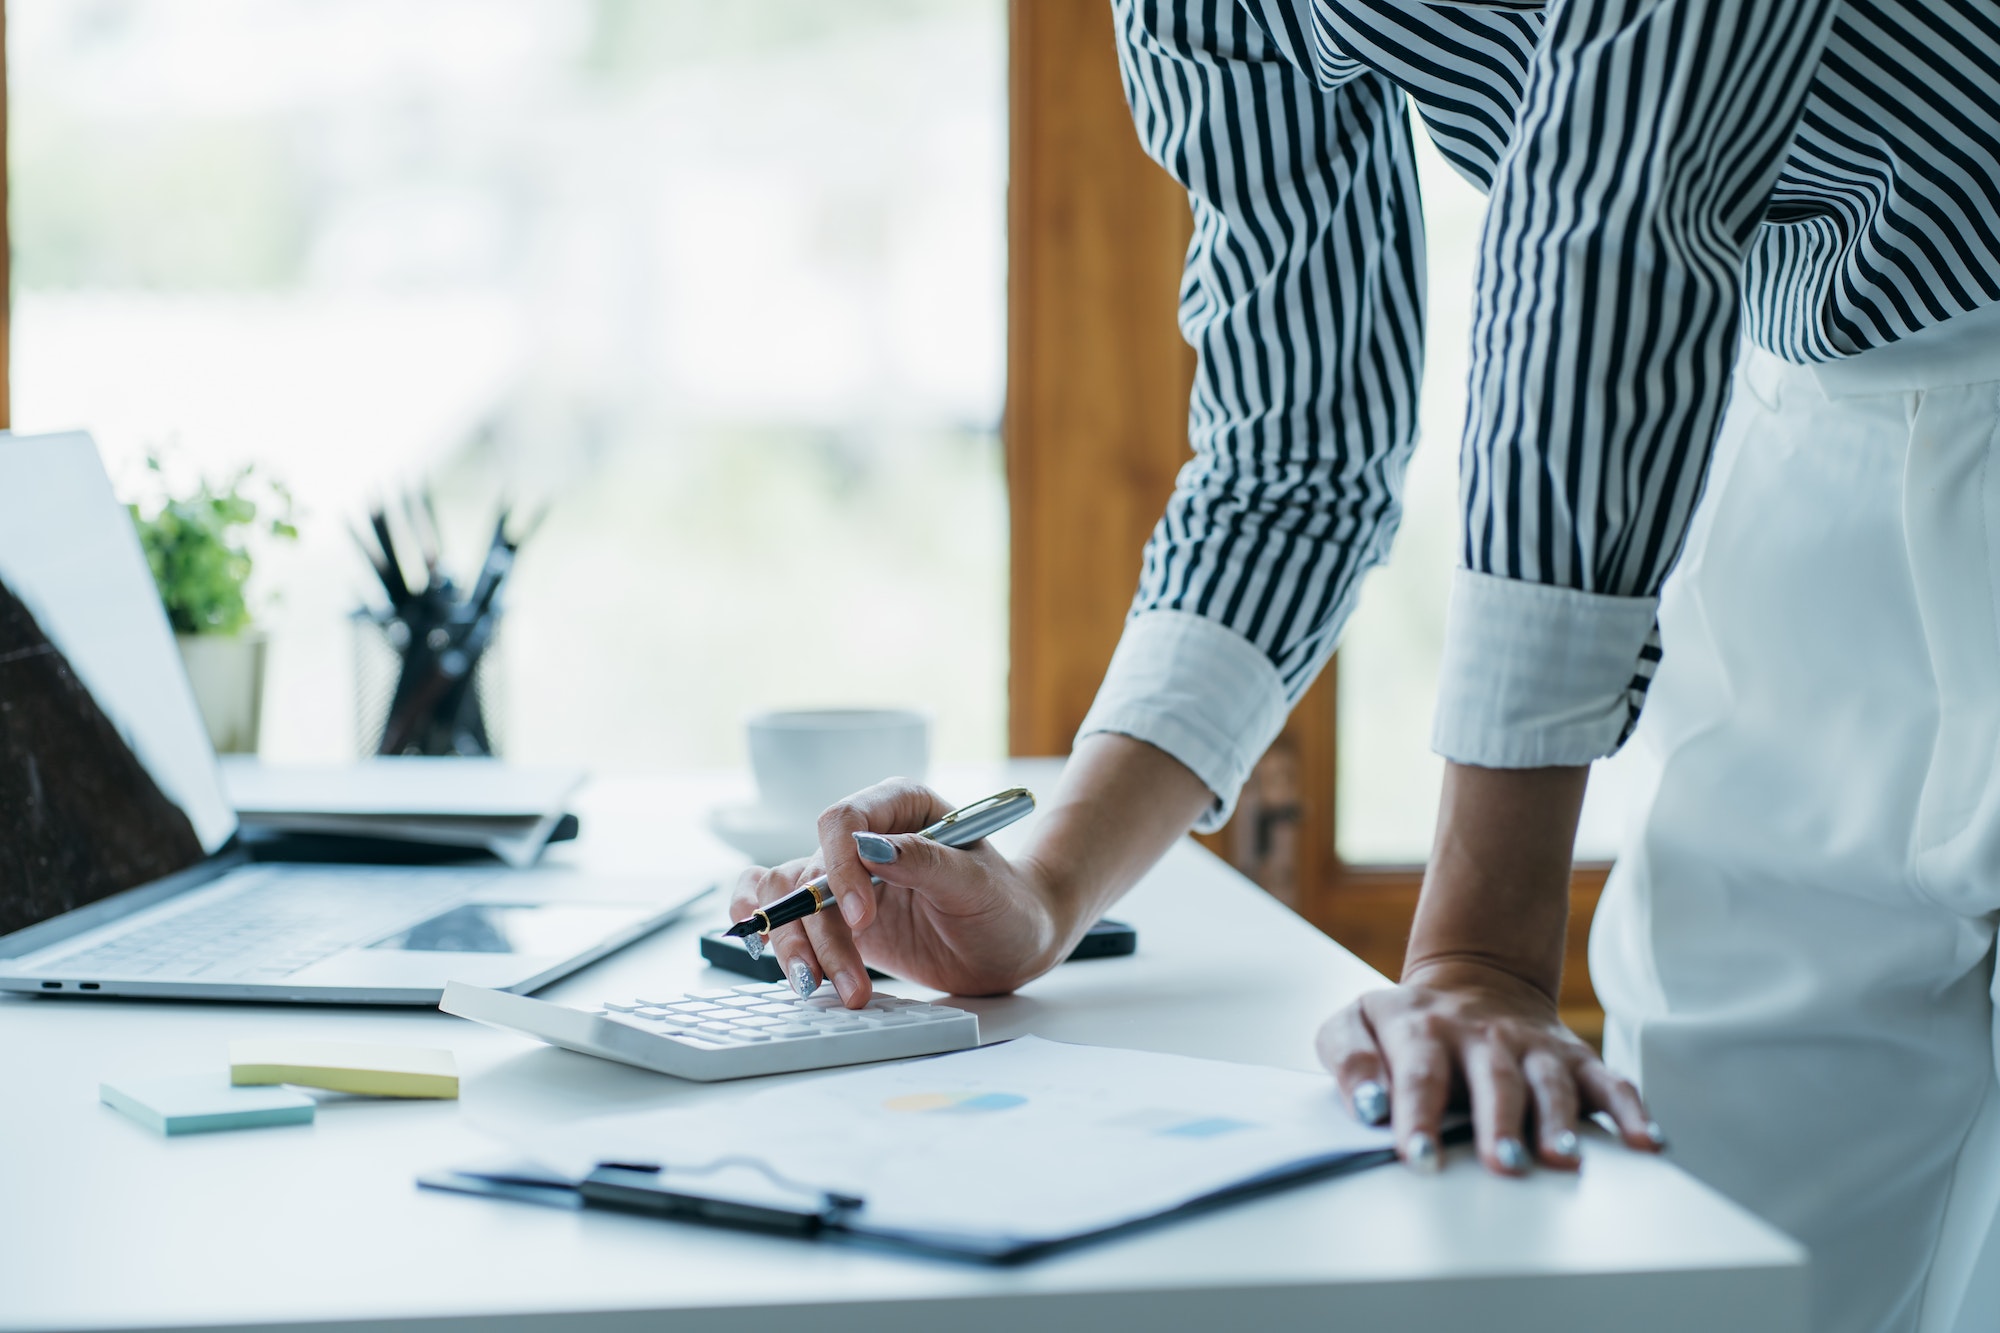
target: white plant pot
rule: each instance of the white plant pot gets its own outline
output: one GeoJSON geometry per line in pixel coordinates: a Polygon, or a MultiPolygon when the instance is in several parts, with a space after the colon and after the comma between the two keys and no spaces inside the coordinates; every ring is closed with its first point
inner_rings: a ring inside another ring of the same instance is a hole
{"type": "Polygon", "coordinates": [[[176,635],[177,644],[197,703],[216,753],[256,753],[258,749],[268,639],[260,632],[248,631],[233,635],[176,635]]]}

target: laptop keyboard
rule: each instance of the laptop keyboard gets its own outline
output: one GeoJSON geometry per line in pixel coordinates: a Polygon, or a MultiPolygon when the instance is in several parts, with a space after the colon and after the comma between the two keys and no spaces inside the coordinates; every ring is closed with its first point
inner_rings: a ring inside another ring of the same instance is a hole
{"type": "Polygon", "coordinates": [[[80,952],[42,962],[35,970],[77,977],[255,983],[276,981],[352,946],[368,944],[459,899],[476,885],[493,877],[493,871],[346,871],[333,875],[288,868],[281,880],[256,884],[86,948],[80,952]]]}

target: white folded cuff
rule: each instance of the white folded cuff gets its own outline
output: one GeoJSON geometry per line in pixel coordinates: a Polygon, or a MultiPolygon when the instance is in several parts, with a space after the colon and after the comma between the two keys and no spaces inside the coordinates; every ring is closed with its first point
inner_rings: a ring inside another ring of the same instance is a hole
{"type": "Polygon", "coordinates": [[[1289,710],[1280,675],[1267,657],[1240,634],[1204,617],[1174,610],[1148,610],[1128,621],[1094,702],[1078,733],[1078,738],[1105,731],[1127,735],[1162,749],[1190,769],[1217,798],[1196,825],[1197,831],[1210,832],[1226,822],[1253,767],[1282,729],[1289,710]]]}
{"type": "Polygon", "coordinates": [[[1630,692],[1655,619],[1658,598],[1607,596],[1460,570],[1453,575],[1433,734],[1433,748],[1448,760],[1481,767],[1512,768],[1583,765],[1616,751],[1628,721],[1630,692]]]}

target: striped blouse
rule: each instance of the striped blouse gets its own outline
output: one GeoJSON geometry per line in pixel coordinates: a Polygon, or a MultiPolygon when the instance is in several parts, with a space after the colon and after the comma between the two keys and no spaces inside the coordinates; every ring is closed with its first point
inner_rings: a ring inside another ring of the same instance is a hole
{"type": "Polygon", "coordinates": [[[1614,751],[1631,729],[1660,651],[1653,613],[1699,497],[1742,337],[1796,363],[1848,357],[2000,299],[2000,5],[1963,0],[1560,0],[1549,7],[1383,0],[1114,0],[1125,88],[1144,149],[1188,188],[1195,218],[1179,317],[1200,362],[1188,420],[1194,453],[1148,546],[1131,620],[1084,731],[1117,730],[1155,743],[1186,762],[1219,796],[1211,827],[1333,649],[1365,571],[1387,553],[1414,434],[1422,360],[1425,244],[1406,106],[1413,102],[1446,159],[1491,196],[1480,240],[1468,412],[1461,448],[1462,551],[1451,597],[1434,741],[1447,758],[1499,768],[1583,763],[1614,751]]]}

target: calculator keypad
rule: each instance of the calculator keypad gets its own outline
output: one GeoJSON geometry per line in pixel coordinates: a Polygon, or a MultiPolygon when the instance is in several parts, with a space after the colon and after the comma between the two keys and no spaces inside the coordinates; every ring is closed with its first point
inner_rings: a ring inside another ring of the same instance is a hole
{"type": "Polygon", "coordinates": [[[706,1047],[734,1047],[872,1031],[963,1019],[962,1011],[877,993],[862,1009],[850,1010],[830,991],[801,999],[782,983],[691,993],[684,996],[604,1004],[600,1014],[651,1033],[706,1047]]]}

